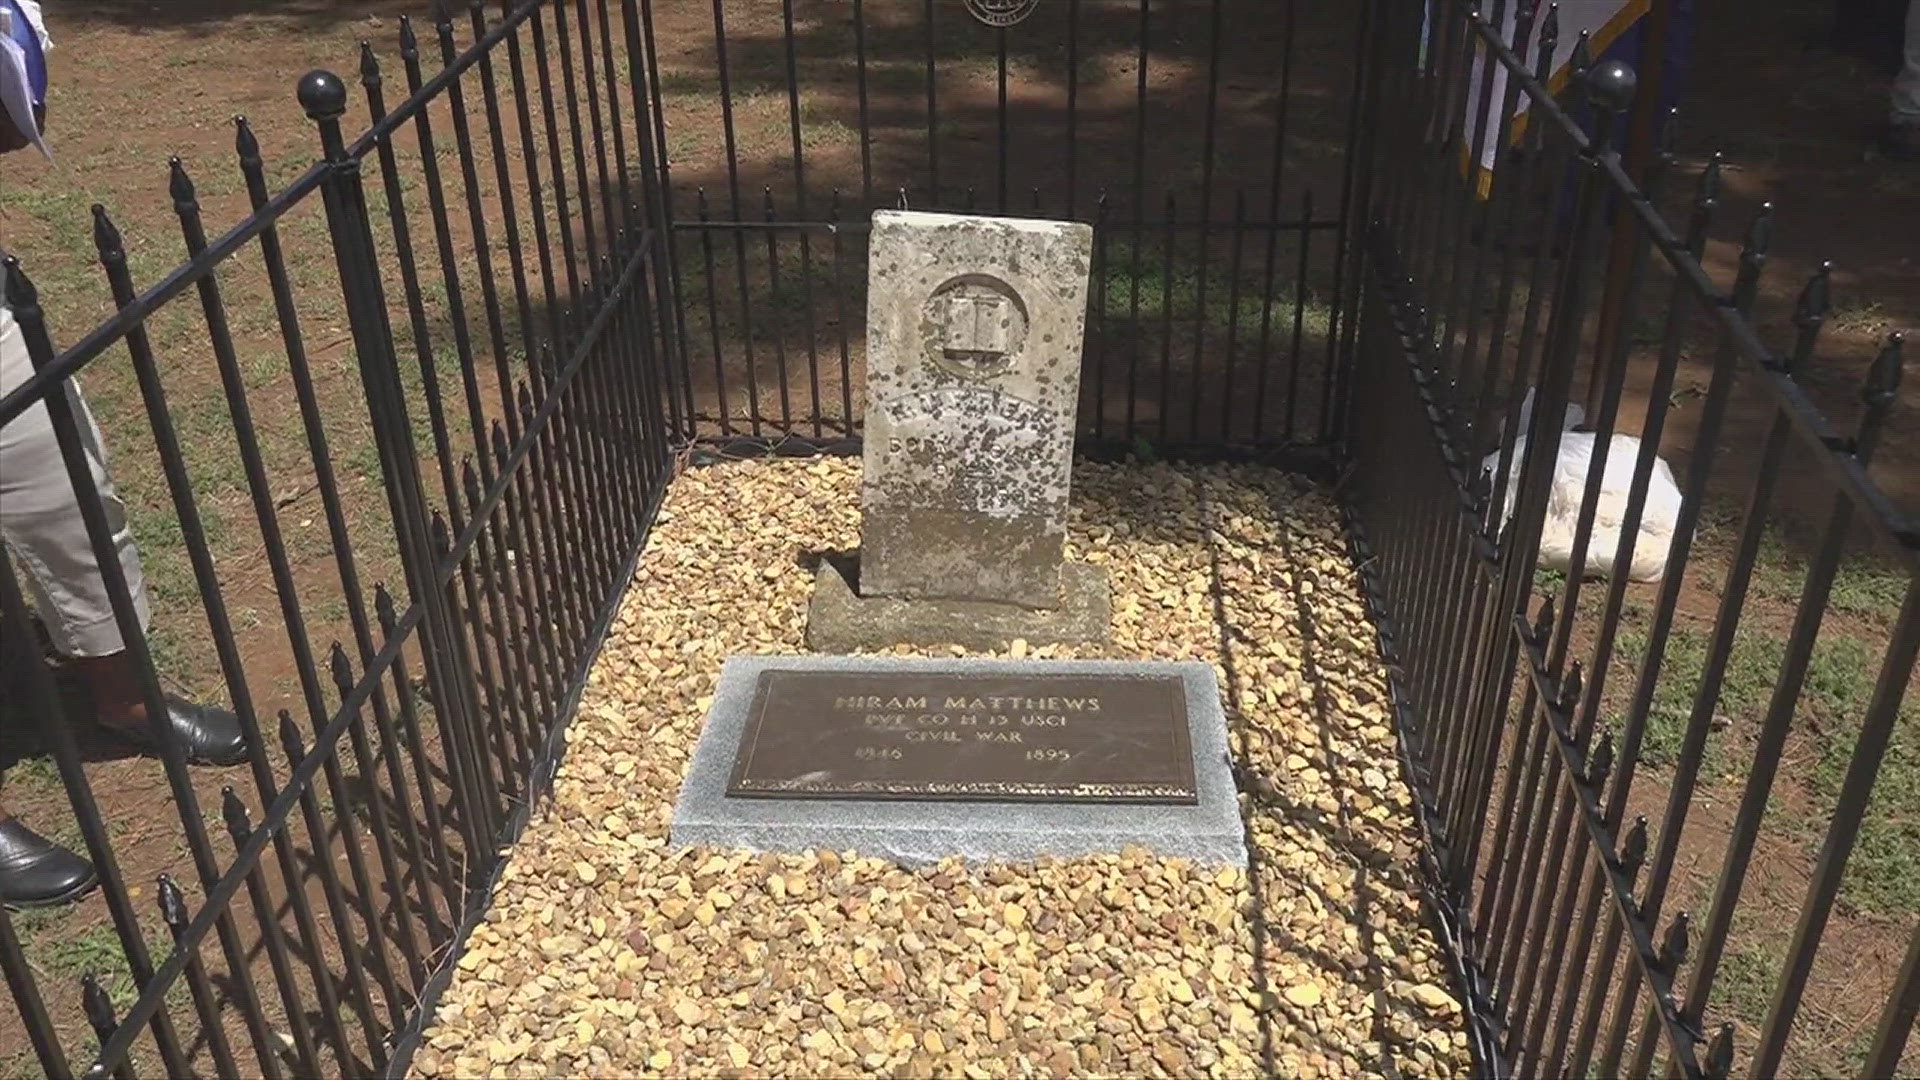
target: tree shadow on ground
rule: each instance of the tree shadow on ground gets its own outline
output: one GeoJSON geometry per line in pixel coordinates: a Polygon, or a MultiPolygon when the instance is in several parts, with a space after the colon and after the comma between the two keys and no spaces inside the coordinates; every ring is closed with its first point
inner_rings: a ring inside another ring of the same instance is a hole
{"type": "Polygon", "coordinates": [[[1171,6],[1100,0],[1047,5],[1005,32],[979,25],[956,0],[869,6],[856,26],[853,7],[798,0],[790,25],[777,5],[724,4],[717,24],[710,5],[656,9],[657,71],[673,233],[679,359],[711,434],[799,433],[809,427],[843,434],[856,422],[863,393],[866,224],[872,211],[891,207],[1078,219],[1097,227],[1081,420],[1090,437],[1175,444],[1254,438],[1313,441],[1319,430],[1336,249],[1334,232],[1263,228],[1259,223],[1334,220],[1339,207],[1354,36],[1353,13],[1310,5],[1222,3],[1171,6]],[[773,221],[822,223],[811,229],[768,228],[773,221]]]}
{"type": "MultiPolygon", "coordinates": [[[[1254,688],[1237,660],[1240,650],[1259,644],[1231,614],[1248,587],[1274,588],[1274,582],[1236,582],[1227,571],[1222,541],[1253,545],[1253,538],[1227,534],[1214,495],[1203,481],[1197,490],[1208,563],[1209,592],[1226,686],[1224,694],[1236,781],[1245,793],[1255,990],[1262,1002],[1260,1036],[1266,1069],[1274,1070],[1278,1048],[1301,1034],[1291,1023],[1274,967],[1276,958],[1293,954],[1331,971],[1348,971],[1375,1003],[1365,1043],[1368,1066],[1393,1075],[1395,1054],[1410,1042],[1393,1029],[1389,987],[1396,977],[1387,956],[1380,951],[1384,895],[1412,890],[1400,856],[1381,835],[1362,828],[1345,798],[1332,813],[1291,795],[1279,777],[1259,762],[1249,747],[1248,722],[1239,709],[1244,693],[1254,688]],[[1256,820],[1281,821],[1317,835],[1340,859],[1351,883],[1348,896],[1336,896],[1306,875],[1287,875],[1270,865],[1255,838],[1256,820]],[[1301,940],[1283,918],[1275,918],[1276,900],[1267,894],[1280,881],[1311,893],[1325,909],[1347,915],[1358,929],[1359,962],[1301,940]]],[[[1302,673],[1322,757],[1331,775],[1357,784],[1361,764],[1340,751],[1332,735],[1342,725],[1327,673],[1342,666],[1332,655],[1337,649],[1303,586],[1285,617],[1300,636],[1302,673]]],[[[1291,512],[1281,501],[1269,499],[1268,509],[1282,525],[1272,546],[1282,563],[1298,568],[1324,597],[1331,591],[1285,521],[1291,512]]],[[[1337,1057],[1342,1050],[1315,1036],[1314,1045],[1337,1057]]]]}

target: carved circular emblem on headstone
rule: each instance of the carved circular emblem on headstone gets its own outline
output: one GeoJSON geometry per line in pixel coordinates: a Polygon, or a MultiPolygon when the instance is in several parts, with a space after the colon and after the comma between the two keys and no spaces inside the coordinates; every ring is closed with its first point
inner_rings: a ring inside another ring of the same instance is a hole
{"type": "Polygon", "coordinates": [[[1018,23],[1030,15],[1039,5],[1039,0],[966,0],[967,9],[981,22],[991,27],[1007,27],[1018,23]]]}
{"type": "Polygon", "coordinates": [[[924,307],[923,328],[932,362],[949,373],[973,380],[990,378],[1010,370],[1024,345],[1028,329],[1028,313],[1023,302],[1008,284],[989,275],[969,274],[952,278],[931,293],[924,307]]]}

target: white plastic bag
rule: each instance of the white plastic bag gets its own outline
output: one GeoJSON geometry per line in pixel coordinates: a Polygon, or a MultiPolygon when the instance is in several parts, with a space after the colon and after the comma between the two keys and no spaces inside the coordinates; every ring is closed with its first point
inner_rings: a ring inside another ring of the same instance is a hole
{"type": "MultiPolygon", "coordinates": [[[[1537,566],[1571,572],[1574,540],[1599,435],[1568,430],[1561,433],[1542,529],[1537,566]]],[[[1643,441],[1635,435],[1614,434],[1609,442],[1592,530],[1581,575],[1612,576],[1635,468],[1643,441]]],[[[1632,581],[1653,582],[1662,578],[1683,500],[1668,464],[1656,456],[1627,572],[1632,581]]],[[[1514,440],[1502,512],[1503,528],[1512,519],[1527,442],[1525,431],[1534,397],[1530,389],[1522,407],[1521,434],[1514,440]]],[[[1483,460],[1483,468],[1491,478],[1499,467],[1498,452],[1483,460]]],[[[1567,427],[1579,422],[1578,406],[1569,405],[1567,427]]]]}

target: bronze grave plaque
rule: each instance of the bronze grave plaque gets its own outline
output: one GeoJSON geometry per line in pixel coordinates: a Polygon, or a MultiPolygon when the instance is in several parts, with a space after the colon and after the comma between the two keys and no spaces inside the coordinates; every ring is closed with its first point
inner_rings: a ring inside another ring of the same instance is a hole
{"type": "Polygon", "coordinates": [[[903,799],[1188,804],[1197,802],[1184,682],[1172,675],[788,671],[761,672],[727,789],[729,796],[778,798],[903,799]]]}

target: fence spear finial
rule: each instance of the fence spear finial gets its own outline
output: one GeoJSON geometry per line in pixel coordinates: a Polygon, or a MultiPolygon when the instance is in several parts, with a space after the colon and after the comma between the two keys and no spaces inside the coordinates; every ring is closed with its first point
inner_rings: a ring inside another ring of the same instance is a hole
{"type": "Polygon", "coordinates": [[[1588,762],[1586,778],[1588,784],[1597,791],[1605,786],[1614,762],[1615,754],[1613,733],[1609,730],[1602,733],[1600,740],[1588,762]]]}
{"type": "Polygon", "coordinates": [[[1750,223],[1745,236],[1731,298],[1732,305],[1743,313],[1751,310],[1757,291],[1761,274],[1766,264],[1773,228],[1773,203],[1763,202],[1750,223]]]}
{"type": "Polygon", "coordinates": [[[1678,106],[1671,106],[1663,114],[1659,127],[1656,153],[1657,157],[1666,159],[1670,164],[1677,152],[1677,138],[1680,125],[1680,110],[1678,106]]]}
{"type": "Polygon", "coordinates": [[[1482,468],[1472,470],[1467,478],[1469,498],[1478,511],[1483,512],[1491,500],[1493,479],[1490,471],[1482,468]]]}
{"type": "Polygon", "coordinates": [[[285,750],[291,763],[296,767],[304,760],[306,753],[298,728],[289,712],[285,708],[278,711],[278,721],[279,733],[285,750]]]}
{"type": "Polygon", "coordinates": [[[1853,456],[1863,466],[1869,463],[1877,450],[1901,382],[1904,334],[1898,330],[1891,333],[1871,364],[1861,390],[1861,396],[1866,408],[1858,427],[1853,447],[1853,456]]]}
{"type": "Polygon", "coordinates": [[[1797,331],[1793,348],[1780,363],[1780,369],[1790,375],[1800,369],[1810,357],[1830,308],[1831,261],[1822,261],[1815,273],[1808,280],[1797,297],[1792,319],[1797,331]]]}
{"type": "Polygon", "coordinates": [[[1674,917],[1662,942],[1658,958],[1661,968],[1670,976],[1685,960],[1690,947],[1690,913],[1682,911],[1674,917]]]}
{"type": "Polygon", "coordinates": [[[3,297],[19,318],[30,308],[38,315],[37,290],[17,257],[9,255],[0,260],[0,269],[4,269],[4,282],[0,284],[0,297],[3,297]]]}
{"type": "Polygon", "coordinates": [[[1550,594],[1543,598],[1541,605],[1533,625],[1533,637],[1537,645],[1544,647],[1554,619],[1555,607],[1555,597],[1550,594]]]}
{"type": "Polygon", "coordinates": [[[369,41],[363,39],[360,43],[360,66],[361,80],[364,87],[372,89],[380,85],[383,80],[378,60],[369,41]]]}
{"type": "Polygon", "coordinates": [[[1575,661],[1562,683],[1559,706],[1564,710],[1570,712],[1575,708],[1581,699],[1584,690],[1582,665],[1579,661],[1575,661]]]}
{"type": "Polygon", "coordinates": [[[1630,884],[1634,881],[1643,865],[1648,849],[1648,821],[1645,815],[1638,815],[1623,844],[1620,856],[1620,869],[1630,884]]]}
{"type": "Polygon", "coordinates": [[[353,678],[351,666],[345,651],[340,642],[336,639],[331,646],[329,658],[330,672],[335,683],[337,691],[343,699],[353,689],[353,678]]]}
{"type": "Polygon", "coordinates": [[[244,806],[231,786],[222,786],[222,815],[233,842],[237,845],[244,844],[251,832],[249,816],[244,806]]]}
{"type": "Polygon", "coordinates": [[[1670,108],[1663,115],[1658,127],[1655,150],[1645,163],[1641,176],[1642,198],[1650,202],[1656,202],[1677,161],[1674,144],[1678,125],[1678,108],[1670,108]]]}
{"type": "Polygon", "coordinates": [[[1713,1080],[1721,1080],[1730,1075],[1733,1063],[1734,1051],[1734,1025],[1729,1022],[1722,1023],[1709,1047],[1705,1068],[1707,1076],[1713,1080]]]}
{"type": "Polygon", "coordinates": [[[259,168],[262,163],[260,146],[248,120],[245,116],[236,114],[233,118],[236,130],[235,139],[236,154],[243,168],[250,170],[259,168]]]}
{"type": "Polygon", "coordinates": [[[1749,262],[1763,263],[1768,253],[1772,236],[1773,226],[1774,204],[1770,201],[1762,203],[1750,224],[1744,240],[1741,258],[1743,264],[1749,262]]]}
{"type": "MultiPolygon", "coordinates": [[[[1549,5],[1546,17],[1543,21],[1539,37],[1539,48],[1533,59],[1533,74],[1535,79],[1544,85],[1550,79],[1555,65],[1555,53],[1558,42],[1558,3],[1549,5]]],[[[1532,138],[1539,139],[1539,127],[1534,127],[1532,138]]]]}
{"type": "Polygon", "coordinates": [[[1889,335],[1870,367],[1862,393],[1863,399],[1871,408],[1884,408],[1891,405],[1902,380],[1904,333],[1900,331],[1893,331],[1889,335]]]}
{"type": "Polygon", "coordinates": [[[376,582],[375,587],[375,603],[376,615],[380,623],[383,633],[390,637],[393,632],[396,622],[394,602],[391,594],[383,582],[376,582]]]}
{"type": "Polygon", "coordinates": [[[162,872],[157,877],[157,897],[163,920],[176,940],[185,932],[189,921],[183,892],[172,875],[162,872]]]}
{"type": "Polygon", "coordinates": [[[94,972],[88,971],[82,975],[82,1005],[88,1021],[102,1044],[110,1039],[117,1025],[111,999],[94,972]]]}
{"type": "Polygon", "coordinates": [[[1694,209],[1699,212],[1708,212],[1717,205],[1720,187],[1723,164],[1723,154],[1717,150],[1711,153],[1700,178],[1694,201],[1694,209]]]}
{"type": "Polygon", "coordinates": [[[111,267],[124,261],[125,257],[123,237],[103,205],[97,202],[91,207],[93,218],[93,240],[103,266],[111,267]]]}
{"type": "Polygon", "coordinates": [[[1818,326],[1825,318],[1830,309],[1830,284],[1832,265],[1831,260],[1823,260],[1803,288],[1797,299],[1793,318],[1796,325],[1804,329],[1810,326],[1818,326]]]}
{"type": "Polygon", "coordinates": [[[174,202],[176,213],[184,217],[197,213],[198,209],[195,185],[186,170],[182,159],[176,156],[169,159],[169,192],[174,202]]]}
{"type": "Polygon", "coordinates": [[[477,513],[482,500],[482,493],[474,459],[470,453],[462,456],[461,467],[462,488],[473,512],[477,513]]]}

